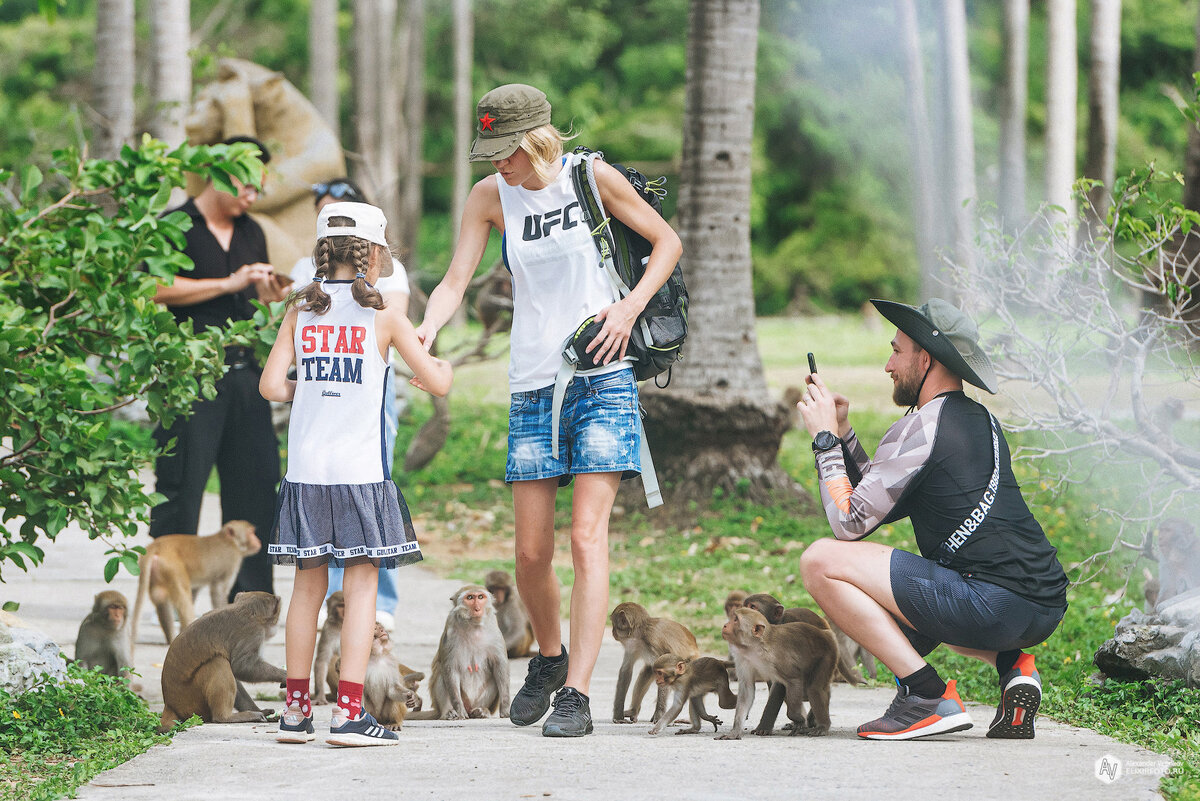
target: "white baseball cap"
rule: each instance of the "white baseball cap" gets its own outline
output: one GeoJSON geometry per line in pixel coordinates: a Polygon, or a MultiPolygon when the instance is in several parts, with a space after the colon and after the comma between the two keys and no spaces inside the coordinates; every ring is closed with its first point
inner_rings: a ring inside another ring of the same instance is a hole
{"type": "Polygon", "coordinates": [[[319,213],[317,225],[317,239],[335,236],[351,236],[358,237],[382,246],[389,247],[385,237],[386,219],[381,209],[370,204],[357,202],[334,202],[323,207],[319,213]],[[333,217],[346,217],[354,221],[353,225],[332,226],[328,221],[333,217]]]}

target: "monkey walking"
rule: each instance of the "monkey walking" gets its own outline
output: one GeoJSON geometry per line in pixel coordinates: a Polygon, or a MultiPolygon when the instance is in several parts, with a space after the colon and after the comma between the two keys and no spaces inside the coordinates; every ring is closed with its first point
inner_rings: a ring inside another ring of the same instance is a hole
{"type": "MultiPolygon", "coordinates": [[[[860,646],[854,641],[813,610],[802,607],[789,608],[785,609],[779,601],[768,593],[760,593],[746,597],[744,605],[762,613],[773,626],[782,623],[801,622],[832,631],[838,644],[838,663],[835,678],[856,686],[865,682],[856,667],[860,646]]],[[[874,672],[874,657],[866,653],[869,669],[874,672]]]]}
{"type": "Polygon", "coordinates": [[[453,607],[447,618],[442,636],[432,664],[429,687],[433,709],[408,716],[410,720],[480,718],[497,711],[502,718],[508,716],[510,702],[509,667],[505,642],[498,625],[490,594],[480,585],[466,585],[451,596],[453,607]]]}
{"type": "Polygon", "coordinates": [[[496,610],[498,624],[504,637],[509,658],[518,658],[532,655],[535,639],[532,625],[523,603],[508,573],[502,570],[495,570],[488,574],[485,581],[486,588],[492,595],[496,610]]]}
{"type": "Polygon", "coordinates": [[[325,687],[328,686],[329,694],[336,697],[339,672],[335,667],[341,648],[341,633],[345,615],[344,592],[339,590],[331,594],[325,601],[327,614],[319,636],[313,666],[314,670],[311,699],[312,705],[321,705],[327,702],[325,687]]]}
{"type": "MultiPolygon", "coordinates": [[[[644,607],[636,603],[624,602],[616,606],[610,616],[613,637],[624,646],[625,652],[618,676],[613,711],[613,721],[617,723],[635,723],[644,697],[654,676],[653,664],[656,659],[670,652],[691,661],[700,655],[694,634],[680,623],[664,618],[651,617],[644,607]],[[635,664],[639,662],[644,663],[635,683],[629,709],[625,707],[626,697],[635,664]]],[[[652,722],[657,722],[663,717],[667,702],[666,687],[659,685],[652,722]]]]}
{"type": "MultiPolygon", "coordinates": [[[[107,675],[128,677],[133,664],[126,625],[128,604],[124,594],[114,590],[106,590],[95,595],[92,610],[81,622],[75,644],[75,660],[88,669],[99,667],[107,675]]],[[[140,685],[131,684],[131,689],[140,690],[140,685]]]]}
{"type": "Polygon", "coordinates": [[[178,614],[182,630],[195,619],[194,600],[200,588],[208,584],[213,610],[226,606],[229,593],[244,558],[257,553],[262,547],[253,525],[243,520],[228,521],[216,534],[204,536],[178,534],[159,537],[146,547],[146,551],[139,561],[139,582],[131,628],[131,642],[136,646],[137,628],[143,601],[148,595],[154,605],[168,645],[174,639],[174,624],[172,606],[178,614]]]}
{"type": "MultiPolygon", "coordinates": [[[[738,683],[737,705],[733,729],[716,739],[741,739],[745,720],[754,700],[756,679],[777,683],[783,688],[793,735],[821,736],[828,733],[830,727],[829,706],[832,679],[837,659],[836,643],[830,631],[799,622],[771,625],[762,614],[751,608],[736,609],[722,628],[722,635],[734,653],[738,683]],[[803,711],[806,699],[811,707],[806,718],[803,711]]],[[[772,710],[770,703],[755,733],[768,733],[779,707],[772,710]]]]}
{"type": "Polygon", "coordinates": [[[265,662],[260,655],[262,644],[273,635],[280,614],[281,598],[265,592],[244,592],[238,594],[232,605],[210,611],[182,630],[169,647],[162,667],[162,687],[164,706],[159,731],[167,731],[176,720],[185,720],[195,713],[207,723],[265,722],[266,717],[243,686],[242,681],[282,683],[286,677],[285,670],[265,662]]]}
{"type": "Polygon", "coordinates": [[[689,706],[690,727],[676,732],[676,734],[690,734],[700,732],[703,720],[712,723],[715,731],[721,722],[719,718],[707,714],[704,704],[704,697],[707,693],[717,692],[719,708],[734,709],[738,699],[729,687],[728,670],[730,662],[710,657],[699,657],[689,661],[678,655],[668,653],[658,658],[653,664],[655,680],[659,687],[667,689],[672,699],[671,704],[649,731],[651,735],[659,735],[666,725],[680,713],[686,702],[689,706]]]}
{"type": "Polygon", "coordinates": [[[418,682],[425,677],[423,673],[407,671],[392,654],[390,636],[385,628],[377,622],[366,670],[363,687],[363,706],[381,725],[392,730],[400,730],[407,713],[418,706],[415,690],[418,682]]]}

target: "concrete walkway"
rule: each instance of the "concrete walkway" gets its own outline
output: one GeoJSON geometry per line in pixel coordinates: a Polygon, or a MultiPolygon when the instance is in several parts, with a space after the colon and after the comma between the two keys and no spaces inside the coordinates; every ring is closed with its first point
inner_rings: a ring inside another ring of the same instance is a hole
{"type": "MultiPolygon", "coordinates": [[[[825,738],[751,737],[737,742],[715,741],[711,735],[647,737],[648,724],[619,725],[608,722],[621,652],[610,636],[606,638],[591,691],[596,734],[576,740],[543,739],[537,727],[519,728],[504,720],[413,722],[404,727],[398,748],[336,749],[319,740],[303,746],[275,744],[272,724],[202,725],[98,777],[80,790],[78,798],[117,801],[170,799],[308,801],[351,798],[456,799],[720,799],[872,798],[979,799],[1156,799],[1159,778],[1171,765],[1165,757],[1116,742],[1093,732],[1040,719],[1036,741],[991,741],[983,737],[994,708],[967,704],[976,728],[959,734],[908,743],[880,743],[856,739],[854,727],[884,711],[893,691],[834,685],[831,734],[825,738]],[[1121,777],[1109,783],[1097,778],[1097,762],[1121,760],[1121,777]]],[[[20,601],[19,617],[47,632],[71,656],[77,627],[103,583],[104,546],[69,528],[48,548],[45,564],[28,575],[7,566],[0,600],[20,601]]],[[[427,673],[457,581],[441,579],[425,568],[402,569],[401,601],[394,638],[398,658],[427,673]]],[[[136,660],[152,705],[161,708],[160,669],[166,646],[151,607],[143,609],[136,660]]],[[[264,650],[267,660],[283,665],[283,625],[264,650]]],[[[286,601],[290,595],[292,570],[276,569],[276,590],[286,601]]],[[[137,581],[123,573],[113,584],[133,601],[137,581]]],[[[207,502],[202,532],[217,530],[216,502],[207,502]]],[[[513,692],[525,677],[525,659],[512,662],[513,692]]],[[[328,724],[329,706],[317,708],[318,736],[328,724]]],[[[251,690],[276,695],[277,687],[257,686],[251,690]]],[[[208,611],[204,592],[197,612],[208,611]]]]}

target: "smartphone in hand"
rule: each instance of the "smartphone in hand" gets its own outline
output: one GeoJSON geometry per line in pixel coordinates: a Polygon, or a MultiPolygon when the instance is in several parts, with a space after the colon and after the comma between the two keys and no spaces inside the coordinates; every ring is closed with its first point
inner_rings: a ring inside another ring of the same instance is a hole
{"type": "Polygon", "coordinates": [[[811,351],[807,355],[808,363],[811,375],[817,373],[817,368],[814,355],[811,351]]]}

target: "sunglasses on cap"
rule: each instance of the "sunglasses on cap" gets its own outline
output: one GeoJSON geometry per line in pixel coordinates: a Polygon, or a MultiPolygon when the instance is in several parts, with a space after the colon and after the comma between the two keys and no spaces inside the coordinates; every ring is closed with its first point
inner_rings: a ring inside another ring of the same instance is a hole
{"type": "Polygon", "coordinates": [[[353,202],[366,202],[361,192],[353,186],[343,181],[337,181],[330,183],[314,183],[311,188],[316,199],[319,200],[327,196],[331,197],[335,200],[347,200],[353,202]]]}

